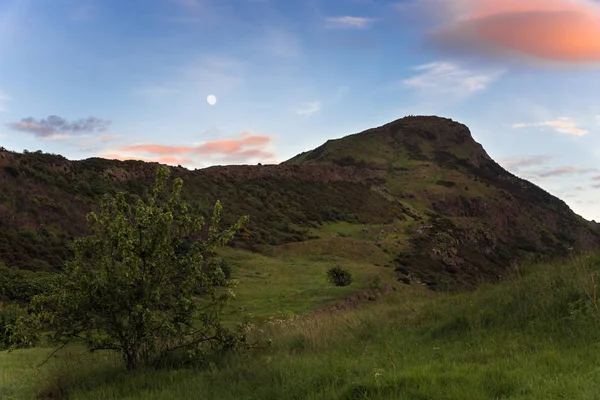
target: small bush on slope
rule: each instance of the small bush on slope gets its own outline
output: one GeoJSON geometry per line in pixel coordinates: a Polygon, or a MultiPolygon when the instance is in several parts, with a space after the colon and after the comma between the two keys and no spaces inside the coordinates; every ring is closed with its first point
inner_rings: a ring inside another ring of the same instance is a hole
{"type": "Polygon", "coordinates": [[[329,280],[333,285],[338,286],[348,286],[352,281],[352,276],[350,272],[338,266],[330,268],[327,272],[327,275],[329,280]]]}

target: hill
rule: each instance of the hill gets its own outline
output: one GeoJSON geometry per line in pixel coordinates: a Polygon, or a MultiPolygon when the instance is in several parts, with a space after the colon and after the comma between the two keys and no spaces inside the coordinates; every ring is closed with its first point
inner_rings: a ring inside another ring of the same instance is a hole
{"type": "MultiPolygon", "coordinates": [[[[242,214],[249,214],[252,222],[247,231],[233,242],[232,246],[272,255],[304,251],[332,253],[354,249],[356,257],[368,259],[373,263],[394,268],[403,282],[422,282],[435,289],[471,288],[484,281],[497,281],[515,265],[526,260],[565,256],[571,251],[590,251],[600,246],[600,230],[597,225],[575,214],[564,202],[531,183],[509,173],[489,157],[481,145],[474,141],[467,126],[445,118],[420,116],[403,118],[377,128],[328,142],[311,151],[303,153],[279,165],[221,166],[191,171],[181,167],[172,167],[172,175],[184,178],[184,193],[196,213],[208,215],[215,200],[221,199],[231,220],[242,214]]],[[[73,162],[60,156],[39,152],[16,153],[1,149],[0,158],[0,262],[12,268],[46,271],[58,270],[69,254],[66,244],[74,237],[86,233],[85,213],[94,209],[101,194],[125,190],[131,193],[131,199],[143,194],[152,184],[157,164],[138,161],[120,161],[95,158],[73,162]]]]}

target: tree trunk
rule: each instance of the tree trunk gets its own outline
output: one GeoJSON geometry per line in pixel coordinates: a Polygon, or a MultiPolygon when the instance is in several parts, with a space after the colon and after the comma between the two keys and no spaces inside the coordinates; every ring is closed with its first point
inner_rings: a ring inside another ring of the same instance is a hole
{"type": "Polygon", "coordinates": [[[126,367],[128,371],[133,371],[137,369],[139,365],[139,358],[140,358],[138,350],[129,350],[131,351],[126,351],[124,355],[125,357],[126,367]]]}

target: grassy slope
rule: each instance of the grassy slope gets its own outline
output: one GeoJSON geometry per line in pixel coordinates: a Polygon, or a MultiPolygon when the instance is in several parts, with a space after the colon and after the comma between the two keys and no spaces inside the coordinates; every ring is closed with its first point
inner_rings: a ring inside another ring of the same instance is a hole
{"type": "MultiPolygon", "coordinates": [[[[74,349],[37,371],[30,367],[48,354],[48,349],[35,349],[0,355],[0,393],[7,399],[30,399],[34,393],[56,394],[67,387],[69,399],[197,399],[200,393],[207,399],[476,399],[506,398],[523,399],[594,398],[600,390],[598,314],[586,299],[585,288],[592,288],[587,270],[600,271],[600,256],[565,263],[532,267],[520,271],[521,277],[505,283],[458,295],[432,293],[419,286],[398,286],[399,290],[384,297],[384,301],[369,303],[360,308],[332,313],[322,312],[260,324],[262,335],[273,339],[273,346],[247,355],[233,356],[200,369],[148,370],[132,376],[124,373],[118,361],[107,355],[82,356],[74,349]]],[[[273,258],[240,253],[225,255],[241,265],[233,268],[240,280],[238,301],[254,311],[260,319],[287,310],[289,315],[311,309],[348,292],[324,286],[319,263],[307,270],[308,256],[279,261],[273,258]]],[[[353,289],[368,284],[366,273],[353,289]]],[[[350,261],[341,262],[352,269],[350,261]]]]}

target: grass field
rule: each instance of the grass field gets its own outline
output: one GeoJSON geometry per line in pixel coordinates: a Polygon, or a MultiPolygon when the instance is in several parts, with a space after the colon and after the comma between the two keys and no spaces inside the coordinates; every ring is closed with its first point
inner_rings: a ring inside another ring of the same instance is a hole
{"type": "Polygon", "coordinates": [[[569,262],[525,267],[509,281],[468,293],[452,294],[432,293],[421,286],[396,284],[389,269],[335,257],[328,260],[322,255],[275,258],[231,250],[225,256],[234,265],[234,274],[240,281],[232,308],[243,307],[255,316],[257,336],[273,339],[272,346],[226,357],[196,368],[143,370],[135,374],[127,374],[113,354],[81,355],[80,349],[71,348],[39,369],[35,366],[49,354],[50,349],[32,349],[0,354],[0,399],[62,398],[83,399],[596,399],[600,390],[600,301],[594,300],[595,287],[591,275],[600,272],[600,256],[582,257],[569,262]],[[349,294],[370,288],[372,277],[378,273],[385,282],[395,282],[398,290],[384,296],[382,301],[365,302],[360,308],[308,313],[349,294]],[[337,288],[327,285],[324,273],[333,262],[353,270],[357,281],[349,287],[337,288]]]}

